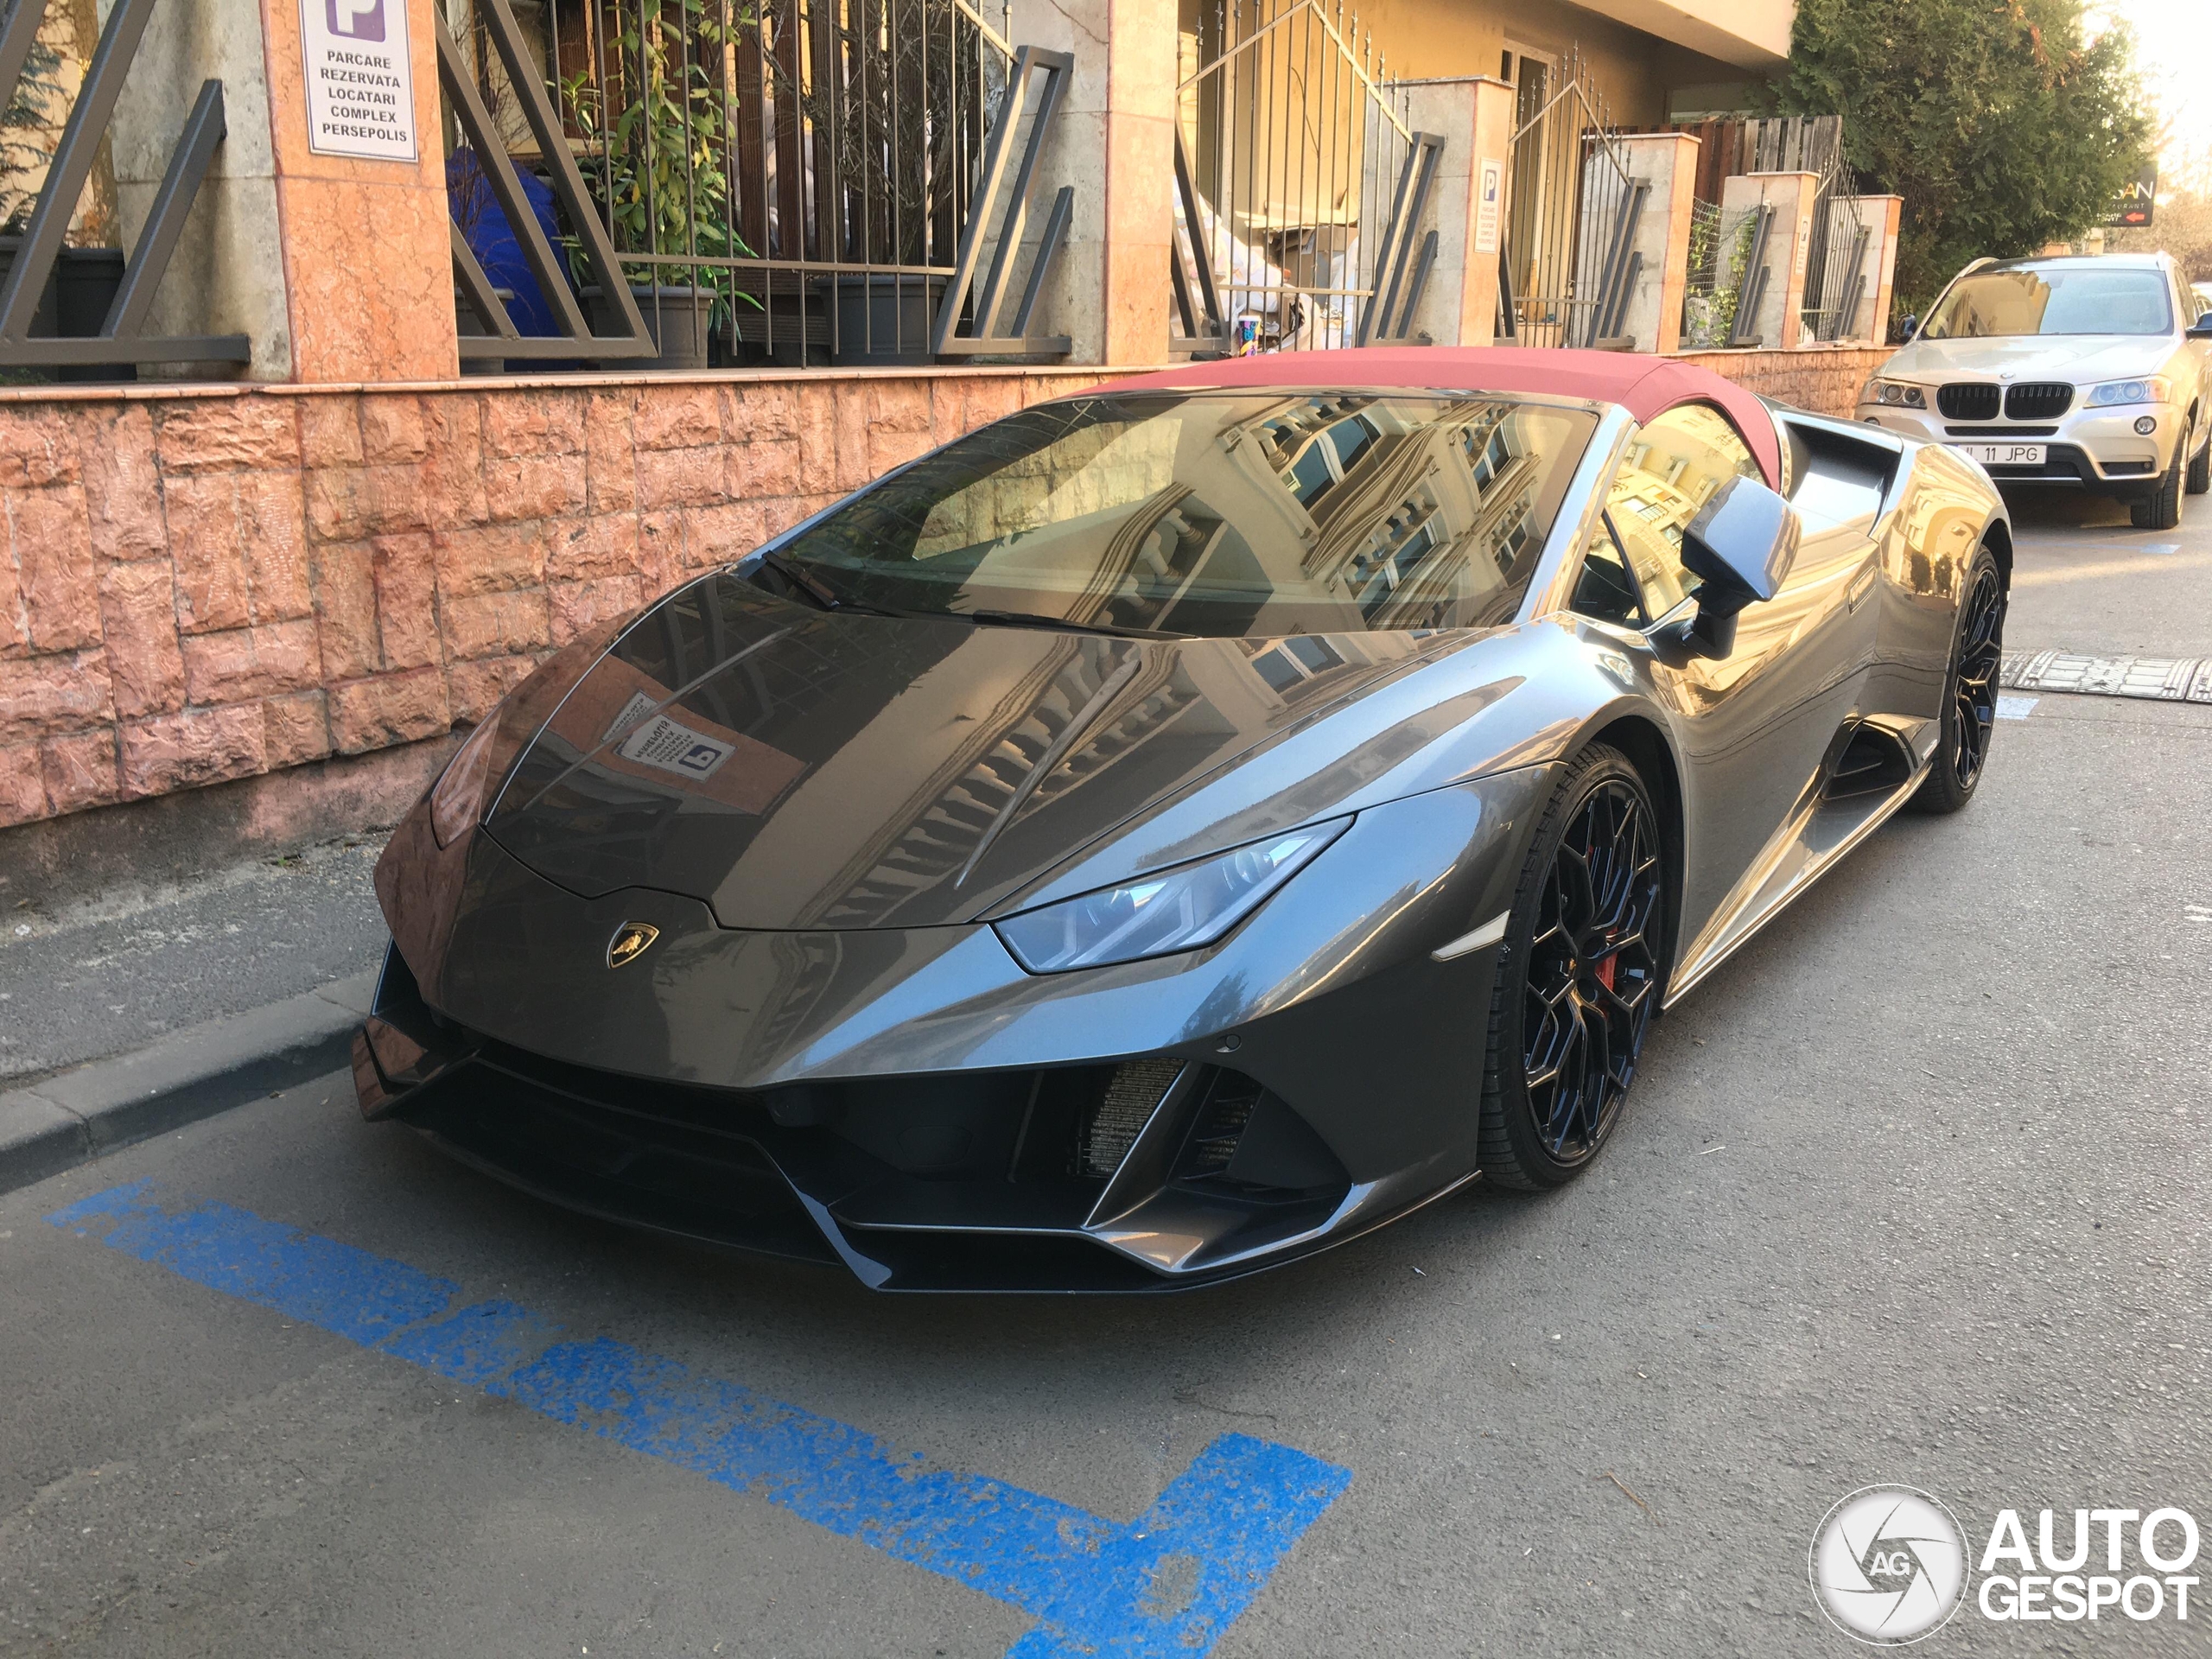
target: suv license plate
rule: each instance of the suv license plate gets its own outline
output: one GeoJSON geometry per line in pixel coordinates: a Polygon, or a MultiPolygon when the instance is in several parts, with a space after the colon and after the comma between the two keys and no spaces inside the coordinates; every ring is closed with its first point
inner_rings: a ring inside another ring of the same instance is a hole
{"type": "Polygon", "coordinates": [[[1948,446],[1969,456],[1985,466],[2043,466],[2046,462],[2047,445],[2038,442],[1955,442],[1948,446]]]}

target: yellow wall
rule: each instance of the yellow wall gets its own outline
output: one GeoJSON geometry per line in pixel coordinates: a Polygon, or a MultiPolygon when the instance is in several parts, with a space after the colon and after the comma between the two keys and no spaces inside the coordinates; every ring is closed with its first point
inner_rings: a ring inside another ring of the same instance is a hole
{"type": "Polygon", "coordinates": [[[1675,86],[1743,80],[1745,71],[1668,42],[1654,43],[1653,37],[1558,0],[1360,0],[1356,9],[1362,30],[1371,35],[1394,78],[1418,79],[1498,74],[1508,37],[1526,47],[1560,54],[1578,45],[1615,122],[1629,127],[1656,127],[1665,122],[1667,90],[1675,86]]]}

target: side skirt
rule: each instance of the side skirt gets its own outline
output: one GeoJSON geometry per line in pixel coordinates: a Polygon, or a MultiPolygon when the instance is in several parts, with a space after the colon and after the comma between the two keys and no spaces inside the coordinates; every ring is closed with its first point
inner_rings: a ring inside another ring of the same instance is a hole
{"type": "Polygon", "coordinates": [[[1662,1008],[1669,1010],[1771,919],[1902,808],[1925,779],[1935,760],[1932,755],[1919,761],[1903,786],[1885,797],[1859,796],[1830,799],[1816,788],[1738,890],[1743,896],[1706,926],[1688,958],[1673,975],[1662,1008]]]}

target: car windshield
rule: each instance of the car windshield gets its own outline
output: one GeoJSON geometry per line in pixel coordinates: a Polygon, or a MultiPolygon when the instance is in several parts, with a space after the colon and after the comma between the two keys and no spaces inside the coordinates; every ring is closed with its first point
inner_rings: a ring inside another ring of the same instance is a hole
{"type": "Polygon", "coordinates": [[[775,563],[823,601],[894,611],[1138,632],[1229,637],[1493,626],[1512,619],[1596,419],[1589,409],[1498,397],[1288,391],[1277,392],[1155,392],[1084,397],[1039,406],[978,430],[870,487],[776,550],[775,563]]]}
{"type": "Polygon", "coordinates": [[[1958,280],[1921,331],[1926,339],[2050,335],[2157,335],[2173,327],[2168,282],[2158,270],[2084,264],[1983,270],[1958,280]]]}

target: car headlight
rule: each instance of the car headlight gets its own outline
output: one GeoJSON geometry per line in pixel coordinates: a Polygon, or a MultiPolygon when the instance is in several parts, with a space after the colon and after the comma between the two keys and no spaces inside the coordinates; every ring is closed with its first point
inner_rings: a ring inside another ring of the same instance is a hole
{"type": "Polygon", "coordinates": [[[450,760],[430,795],[431,826],[439,847],[448,847],[474,826],[480,817],[488,777],[498,717],[496,709],[483,719],[450,760]]]}
{"type": "Polygon", "coordinates": [[[1005,918],[994,925],[1002,942],[1027,972],[1043,974],[1116,963],[1197,949],[1218,940],[1342,833],[1351,819],[1344,818],[1270,836],[1215,856],[1005,918]]]}
{"type": "Polygon", "coordinates": [[[2164,404],[2171,401],[2171,384],[2166,377],[2149,376],[2139,378],[2103,383],[2088,387],[2084,401],[2084,407],[2099,408],[2144,404],[2164,404]]]}
{"type": "Polygon", "coordinates": [[[1925,390],[1919,385],[1877,378],[1869,380],[1861,394],[1860,403],[1916,409],[1926,409],[1925,390]]]}

